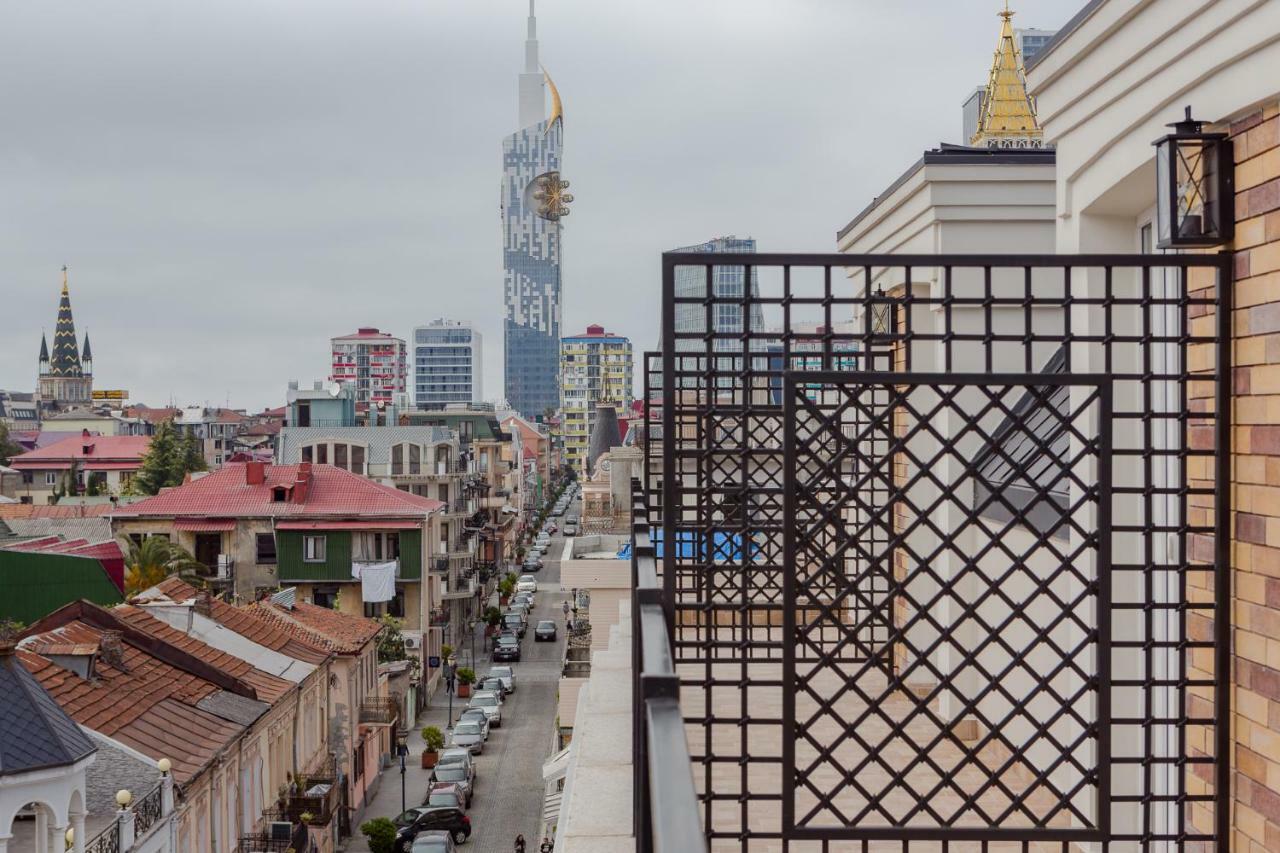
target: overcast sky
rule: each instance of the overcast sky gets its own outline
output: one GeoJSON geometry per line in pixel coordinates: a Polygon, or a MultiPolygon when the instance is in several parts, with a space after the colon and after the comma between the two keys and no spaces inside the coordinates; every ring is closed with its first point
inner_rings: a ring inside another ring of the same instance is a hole
{"type": "MultiPolygon", "coordinates": [[[[41,328],[53,332],[62,263],[69,264],[77,328],[93,337],[96,388],[122,388],[148,404],[223,404],[254,409],[281,403],[288,381],[325,378],[329,337],[369,324],[408,338],[413,325],[442,315],[477,322],[485,337],[485,397],[501,396],[502,271],[498,204],[501,138],[516,128],[516,80],[523,61],[526,0],[62,0],[4,4],[0,17],[0,388],[32,390],[41,328]]],[[[657,343],[660,252],[727,233],[757,238],[761,251],[831,251],[839,228],[930,146],[960,141],[961,103],[985,79],[998,34],[998,0],[538,0],[540,55],[564,97],[564,173],[576,198],[564,235],[564,332],[576,333],[593,321],[632,338],[638,353],[657,343]]],[[[1016,26],[1057,28],[1083,0],[1016,0],[1016,26]]]]}

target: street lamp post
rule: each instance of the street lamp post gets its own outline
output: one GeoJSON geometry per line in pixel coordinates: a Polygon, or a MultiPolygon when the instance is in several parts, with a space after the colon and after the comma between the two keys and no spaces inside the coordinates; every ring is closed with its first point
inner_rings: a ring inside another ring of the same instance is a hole
{"type": "Polygon", "coordinates": [[[448,714],[446,729],[451,729],[453,720],[452,710],[456,672],[456,658],[451,655],[446,662],[446,683],[447,693],[449,697],[448,714]]]}
{"type": "Polygon", "coordinates": [[[407,810],[406,801],[406,756],[408,751],[407,746],[407,731],[403,730],[399,730],[397,736],[397,751],[399,756],[402,791],[402,813],[407,810]]]}

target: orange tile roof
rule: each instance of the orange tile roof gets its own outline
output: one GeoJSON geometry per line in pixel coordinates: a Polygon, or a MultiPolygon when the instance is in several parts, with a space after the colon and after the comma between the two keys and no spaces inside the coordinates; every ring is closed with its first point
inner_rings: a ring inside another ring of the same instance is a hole
{"type": "Polygon", "coordinates": [[[116,509],[115,505],[108,503],[86,505],[71,503],[54,505],[42,504],[0,504],[0,519],[7,518],[71,518],[94,517],[105,515],[116,509]]]}
{"type": "Polygon", "coordinates": [[[250,663],[236,656],[210,646],[154,617],[141,608],[130,605],[120,605],[113,609],[113,613],[125,621],[167,643],[181,649],[214,666],[244,681],[254,687],[261,701],[273,703],[289,692],[294,686],[287,680],[258,669],[250,663]]]}
{"type": "MultiPolygon", "coordinates": [[[[297,636],[286,627],[272,620],[259,619],[249,608],[238,608],[214,598],[211,603],[211,616],[216,622],[258,644],[307,663],[320,664],[328,659],[332,650],[327,647],[318,638],[297,636]]],[[[175,577],[170,577],[156,587],[174,601],[185,601],[198,595],[196,589],[175,577]]]]}
{"type": "Polygon", "coordinates": [[[376,620],[348,614],[306,603],[299,602],[290,608],[264,601],[251,606],[262,618],[272,620],[283,626],[296,636],[323,643],[325,647],[341,654],[349,655],[362,653],[368,643],[375,639],[382,629],[382,625],[376,620]]]}

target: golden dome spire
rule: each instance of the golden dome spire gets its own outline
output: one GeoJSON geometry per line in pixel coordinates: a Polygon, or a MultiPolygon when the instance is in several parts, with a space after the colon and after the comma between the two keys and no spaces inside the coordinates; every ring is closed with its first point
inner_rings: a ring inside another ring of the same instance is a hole
{"type": "Polygon", "coordinates": [[[552,104],[551,113],[547,121],[544,133],[548,132],[557,120],[563,121],[563,111],[561,99],[558,90],[549,74],[543,66],[544,78],[550,91],[552,104]]]}
{"type": "Polygon", "coordinates": [[[1005,9],[997,14],[1002,20],[1000,39],[984,96],[977,130],[969,144],[976,146],[1019,148],[1038,148],[1043,146],[1043,135],[1037,119],[1034,102],[1027,92],[1022,59],[1018,49],[1012,25],[1013,13],[1005,0],[1005,9]]]}

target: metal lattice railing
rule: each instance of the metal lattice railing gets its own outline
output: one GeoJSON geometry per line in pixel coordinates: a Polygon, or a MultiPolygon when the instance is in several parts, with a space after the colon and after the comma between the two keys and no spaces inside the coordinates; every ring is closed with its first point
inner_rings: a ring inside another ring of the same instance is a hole
{"type": "Polygon", "coordinates": [[[932,850],[954,843],[1065,851],[1080,842],[1101,849],[1225,850],[1229,831],[1230,255],[898,256],[669,254],[664,256],[663,353],[645,361],[646,401],[660,401],[661,424],[647,423],[644,507],[650,520],[704,831],[714,850],[932,850]]]}

